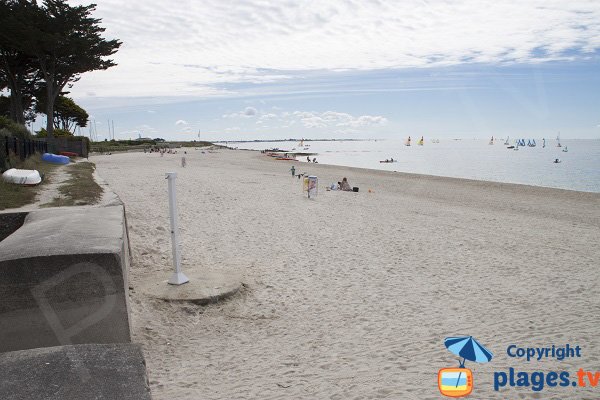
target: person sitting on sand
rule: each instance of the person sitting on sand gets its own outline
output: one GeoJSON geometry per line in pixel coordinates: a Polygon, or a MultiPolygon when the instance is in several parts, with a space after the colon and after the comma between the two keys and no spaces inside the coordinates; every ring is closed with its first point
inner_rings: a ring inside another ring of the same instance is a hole
{"type": "Polygon", "coordinates": [[[340,185],[340,189],[343,191],[351,191],[353,190],[351,186],[349,184],[346,177],[344,177],[340,185]]]}

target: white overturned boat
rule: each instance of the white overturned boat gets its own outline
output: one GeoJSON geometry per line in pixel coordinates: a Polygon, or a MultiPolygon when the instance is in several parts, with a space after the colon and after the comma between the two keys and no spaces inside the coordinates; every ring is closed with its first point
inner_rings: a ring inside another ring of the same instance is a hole
{"type": "Polygon", "coordinates": [[[17,184],[24,185],[38,185],[41,181],[41,176],[37,170],[29,170],[17,169],[13,168],[6,171],[2,174],[4,181],[17,184]]]}

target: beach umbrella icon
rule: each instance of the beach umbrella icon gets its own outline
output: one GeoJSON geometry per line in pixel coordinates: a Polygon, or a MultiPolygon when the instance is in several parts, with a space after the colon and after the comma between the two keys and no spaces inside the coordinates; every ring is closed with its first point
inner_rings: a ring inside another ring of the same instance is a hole
{"type": "Polygon", "coordinates": [[[494,355],[476,340],[471,336],[463,336],[461,337],[449,337],[444,340],[444,344],[450,352],[463,358],[462,362],[460,362],[460,368],[464,368],[464,364],[466,360],[482,363],[490,362],[494,355]]]}
{"type": "MultiPolygon", "coordinates": [[[[460,363],[460,368],[465,368],[464,365],[467,360],[475,362],[484,363],[491,361],[493,354],[476,340],[471,336],[463,336],[461,337],[449,337],[444,340],[445,345],[449,351],[463,359],[460,363]]],[[[457,384],[460,379],[461,374],[459,373],[457,384]]]]}

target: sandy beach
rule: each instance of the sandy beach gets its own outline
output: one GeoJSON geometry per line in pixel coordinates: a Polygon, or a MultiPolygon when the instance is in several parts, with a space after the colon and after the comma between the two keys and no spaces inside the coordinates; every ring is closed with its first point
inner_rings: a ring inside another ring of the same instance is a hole
{"type": "Polygon", "coordinates": [[[493,372],[513,368],[524,371],[576,371],[580,368],[600,370],[600,246],[600,194],[312,164],[275,161],[256,152],[223,150],[212,153],[189,149],[186,169],[180,166],[181,155],[135,153],[94,156],[98,174],[126,204],[133,261],[129,279],[135,341],[144,347],[153,399],[440,399],[436,378],[439,369],[458,366],[457,358],[444,347],[445,336],[473,335],[495,354],[488,364],[466,363],[474,371],[474,399],[532,398],[597,398],[600,388],[546,388],[539,394],[528,388],[493,389],[493,372]],[[166,280],[172,270],[166,172],[176,171],[184,269],[242,274],[244,290],[229,300],[205,307],[149,299],[135,288],[142,282],[162,271],[166,280]],[[506,350],[511,343],[526,347],[568,344],[582,347],[582,358],[533,362],[507,357],[506,350]],[[319,176],[318,198],[309,200],[289,170],[293,164],[297,171],[319,176]],[[360,193],[325,191],[324,186],[345,177],[360,193]]]}

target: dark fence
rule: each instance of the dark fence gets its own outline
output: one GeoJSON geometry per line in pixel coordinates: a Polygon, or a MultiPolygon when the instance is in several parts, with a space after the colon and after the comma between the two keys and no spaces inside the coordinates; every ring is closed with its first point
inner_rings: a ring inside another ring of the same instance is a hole
{"type": "Polygon", "coordinates": [[[27,139],[22,139],[10,136],[0,136],[0,170],[4,170],[8,165],[9,155],[12,153],[22,161],[34,154],[47,152],[48,147],[46,141],[27,139]]]}
{"type": "Polygon", "coordinates": [[[72,137],[54,137],[54,150],[56,153],[63,152],[70,152],[75,153],[82,157],[88,157],[88,139],[84,137],[76,136],[72,137]]]}

